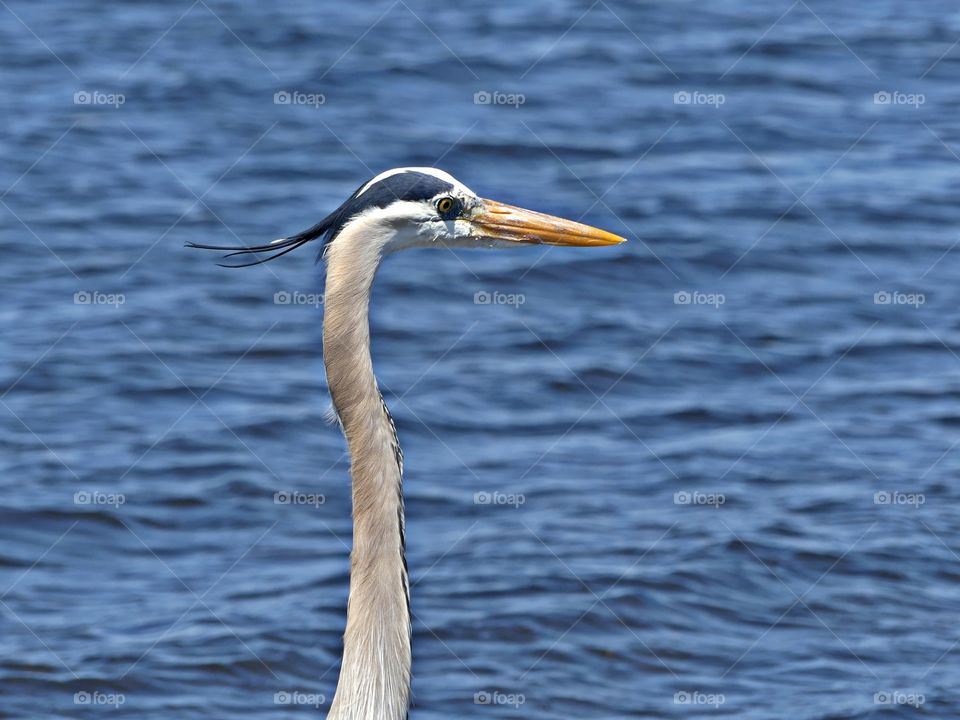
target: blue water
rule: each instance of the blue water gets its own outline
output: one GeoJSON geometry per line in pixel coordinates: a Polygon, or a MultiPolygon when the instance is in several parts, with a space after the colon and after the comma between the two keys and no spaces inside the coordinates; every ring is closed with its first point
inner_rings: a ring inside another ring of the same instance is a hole
{"type": "Polygon", "coordinates": [[[406,0],[362,8],[332,3],[147,2],[125,5],[8,0],[0,10],[0,288],[0,448],[0,717],[275,718],[324,715],[335,688],[348,582],[349,488],[342,436],[324,420],[329,403],[320,358],[321,305],[301,303],[322,290],[322,269],[307,248],[261,269],[224,270],[184,241],[255,244],[311,226],[370,176],[393,166],[439,164],[483,196],[587,221],[630,238],[619,248],[471,252],[415,251],[391,257],[379,273],[372,310],[375,364],[403,443],[414,627],[414,718],[871,718],[960,716],[960,512],[959,202],[960,10],[951,2],[745,2],[445,4],[406,0]],[[275,503],[280,491],[322,494],[322,505],[275,503]],[[512,304],[476,304],[482,292],[516,296],[512,304]],[[277,105],[276,92],[301,93],[277,105]]]}

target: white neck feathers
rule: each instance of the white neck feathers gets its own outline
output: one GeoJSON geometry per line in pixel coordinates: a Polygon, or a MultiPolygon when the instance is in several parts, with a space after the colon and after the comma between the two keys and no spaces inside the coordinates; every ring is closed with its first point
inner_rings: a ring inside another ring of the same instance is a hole
{"type": "Polygon", "coordinates": [[[338,720],[403,720],[408,712],[411,660],[408,582],[404,551],[404,523],[402,490],[402,459],[393,426],[374,377],[370,352],[368,310],[370,288],[380,260],[380,253],[388,238],[358,237],[362,225],[347,226],[328,248],[324,322],[324,358],[329,388],[350,449],[354,529],[347,625],[344,637],[344,655],[337,689],[328,718],[338,720]]]}

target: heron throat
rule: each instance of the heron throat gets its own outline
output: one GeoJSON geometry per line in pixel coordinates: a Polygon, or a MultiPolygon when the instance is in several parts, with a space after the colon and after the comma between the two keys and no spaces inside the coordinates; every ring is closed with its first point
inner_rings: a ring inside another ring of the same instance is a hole
{"type": "Polygon", "coordinates": [[[408,713],[411,663],[409,589],[404,549],[404,514],[402,492],[402,458],[393,421],[377,386],[371,360],[369,330],[369,293],[380,259],[380,249],[387,238],[355,237],[356,229],[346,228],[329,247],[324,306],[323,344],[328,386],[350,451],[353,512],[353,539],[350,587],[342,664],[337,689],[328,718],[339,720],[402,720],[408,713]]]}

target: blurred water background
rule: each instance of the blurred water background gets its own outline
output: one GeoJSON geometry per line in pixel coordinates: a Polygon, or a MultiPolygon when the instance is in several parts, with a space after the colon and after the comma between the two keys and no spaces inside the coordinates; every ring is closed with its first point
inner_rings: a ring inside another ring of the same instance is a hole
{"type": "Polygon", "coordinates": [[[370,176],[397,165],[439,165],[485,196],[589,222],[629,237],[627,245],[600,250],[530,248],[513,252],[410,252],[390,258],[379,274],[372,311],[375,363],[405,451],[408,549],[413,585],[415,718],[958,718],[960,351],[958,257],[960,10],[951,2],[547,2],[445,5],[409,0],[370,4],[205,1],[120,3],[3,1],[0,11],[0,334],[0,484],[0,717],[275,718],[323,715],[335,689],[348,583],[349,489],[343,439],[324,419],[328,404],[320,355],[322,271],[308,248],[262,268],[226,271],[184,241],[255,244],[311,226],[370,176]]]}

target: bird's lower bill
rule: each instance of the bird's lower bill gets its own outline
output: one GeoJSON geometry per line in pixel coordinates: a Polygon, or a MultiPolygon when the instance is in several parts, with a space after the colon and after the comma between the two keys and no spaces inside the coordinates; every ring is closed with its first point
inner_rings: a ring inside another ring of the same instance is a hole
{"type": "Polygon", "coordinates": [[[584,224],[485,199],[470,219],[479,236],[498,240],[528,244],[543,244],[561,246],[604,246],[618,244],[624,242],[625,238],[584,224]]]}

